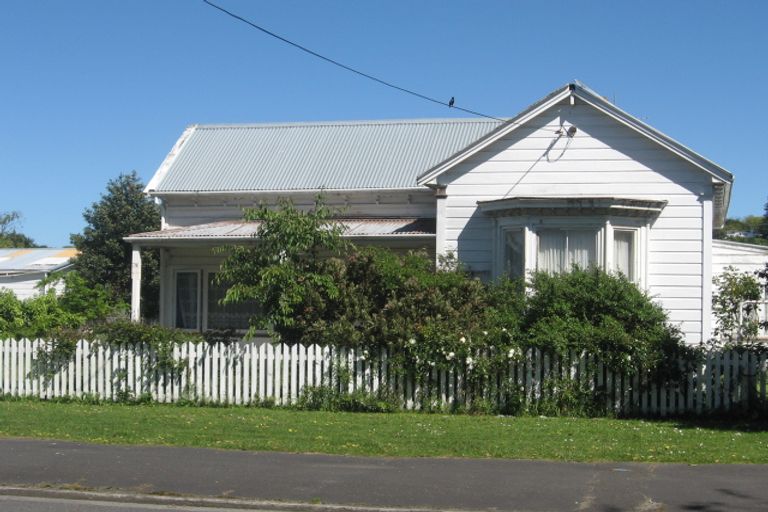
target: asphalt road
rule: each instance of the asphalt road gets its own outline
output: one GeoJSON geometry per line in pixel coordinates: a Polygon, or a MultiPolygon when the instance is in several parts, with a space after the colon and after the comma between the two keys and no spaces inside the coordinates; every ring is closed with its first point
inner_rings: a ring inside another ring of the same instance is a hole
{"type": "MultiPolygon", "coordinates": [[[[106,512],[201,512],[210,511],[210,508],[205,508],[185,506],[127,503],[121,503],[109,501],[96,501],[76,499],[55,499],[39,497],[9,496],[0,496],[0,511],[5,512],[106,512]]],[[[244,509],[222,508],[217,507],[215,510],[219,512],[242,512],[244,509]]],[[[250,509],[252,512],[259,509],[250,509]]],[[[268,508],[263,511],[269,512],[268,508]]]]}
{"type": "Polygon", "coordinates": [[[33,485],[72,486],[93,489],[219,497],[240,497],[268,501],[437,509],[550,511],[555,510],[644,511],[697,510],[709,512],[732,510],[768,510],[768,465],[705,465],[605,463],[595,464],[487,459],[375,458],[143,446],[110,446],[51,441],[2,439],[0,443],[0,485],[33,485]]]}

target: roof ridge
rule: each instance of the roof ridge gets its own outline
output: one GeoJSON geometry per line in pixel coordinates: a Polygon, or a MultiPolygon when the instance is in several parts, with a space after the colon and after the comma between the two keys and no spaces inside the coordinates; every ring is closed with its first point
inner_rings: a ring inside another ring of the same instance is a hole
{"type": "Polygon", "coordinates": [[[423,124],[427,125],[446,124],[502,124],[498,121],[486,119],[466,118],[415,118],[411,119],[391,119],[369,120],[346,120],[324,121],[286,122],[246,123],[196,124],[192,126],[199,130],[234,129],[292,128],[297,127],[330,127],[337,126],[341,127],[356,126],[401,125],[408,125],[423,124]]]}

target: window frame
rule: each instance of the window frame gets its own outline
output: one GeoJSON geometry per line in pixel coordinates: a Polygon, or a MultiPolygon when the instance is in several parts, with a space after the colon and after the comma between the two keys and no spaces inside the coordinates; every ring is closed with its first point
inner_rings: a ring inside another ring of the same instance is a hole
{"type": "Polygon", "coordinates": [[[543,230],[563,230],[567,231],[586,230],[596,230],[597,267],[612,273],[616,271],[614,261],[614,230],[633,233],[633,260],[635,275],[631,280],[641,288],[646,288],[648,233],[650,223],[647,219],[606,215],[599,215],[572,217],[538,215],[495,217],[493,257],[493,277],[498,278],[505,276],[504,246],[506,231],[524,230],[524,268],[526,276],[538,269],[538,248],[539,240],[538,231],[543,230]]]}
{"type": "MultiPolygon", "coordinates": [[[[171,266],[170,271],[172,278],[171,284],[170,323],[173,328],[182,328],[176,327],[177,299],[178,290],[177,287],[177,275],[180,273],[196,273],[198,282],[197,285],[197,295],[198,317],[197,325],[195,329],[182,329],[190,332],[204,332],[208,330],[208,321],[209,307],[208,303],[209,295],[209,288],[208,283],[210,278],[210,274],[214,274],[220,271],[219,266],[204,266],[192,267],[188,266],[171,266]]],[[[235,329],[234,332],[241,333],[246,333],[248,329],[235,329]]]]}
{"type": "Polygon", "coordinates": [[[172,280],[171,309],[170,322],[173,328],[193,332],[200,332],[203,322],[203,314],[201,306],[202,290],[202,280],[201,275],[202,271],[200,268],[182,267],[176,267],[172,269],[172,280]],[[195,328],[186,328],[178,327],[177,322],[178,302],[178,274],[196,274],[197,283],[196,290],[197,319],[195,328]]]}

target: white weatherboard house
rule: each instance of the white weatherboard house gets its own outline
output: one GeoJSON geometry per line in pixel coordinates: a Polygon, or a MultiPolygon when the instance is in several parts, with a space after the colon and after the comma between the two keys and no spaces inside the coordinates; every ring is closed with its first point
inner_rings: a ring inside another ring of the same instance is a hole
{"type": "Polygon", "coordinates": [[[486,280],[504,275],[519,276],[535,269],[557,272],[575,265],[596,265],[626,274],[667,309],[673,322],[679,324],[690,344],[711,337],[712,229],[724,222],[734,178],[729,172],[629,114],[581,84],[572,83],[558,89],[506,122],[483,119],[440,119],[240,125],[195,125],[186,129],[145,190],[160,202],[163,230],[128,237],[134,248],[134,318],[139,319],[140,247],[161,248],[161,323],[170,326],[203,329],[244,326],[247,311],[217,304],[224,291],[211,280],[221,260],[210,248],[232,242],[254,242],[255,225],[242,222],[242,208],[289,198],[298,205],[310,205],[321,190],[329,203],[346,207],[346,236],[356,241],[386,245],[398,249],[425,247],[437,254],[452,252],[476,275],[486,280]]]}

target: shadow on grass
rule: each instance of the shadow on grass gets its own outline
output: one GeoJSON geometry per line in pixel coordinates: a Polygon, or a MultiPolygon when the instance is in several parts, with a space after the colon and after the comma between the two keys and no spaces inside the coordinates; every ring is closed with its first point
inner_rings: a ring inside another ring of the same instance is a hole
{"type": "Polygon", "coordinates": [[[743,432],[764,432],[768,431],[768,417],[764,416],[756,417],[739,417],[715,416],[699,417],[692,416],[688,417],[660,418],[637,418],[649,422],[656,422],[668,424],[672,423],[676,428],[683,429],[702,429],[722,431],[743,432]]]}

